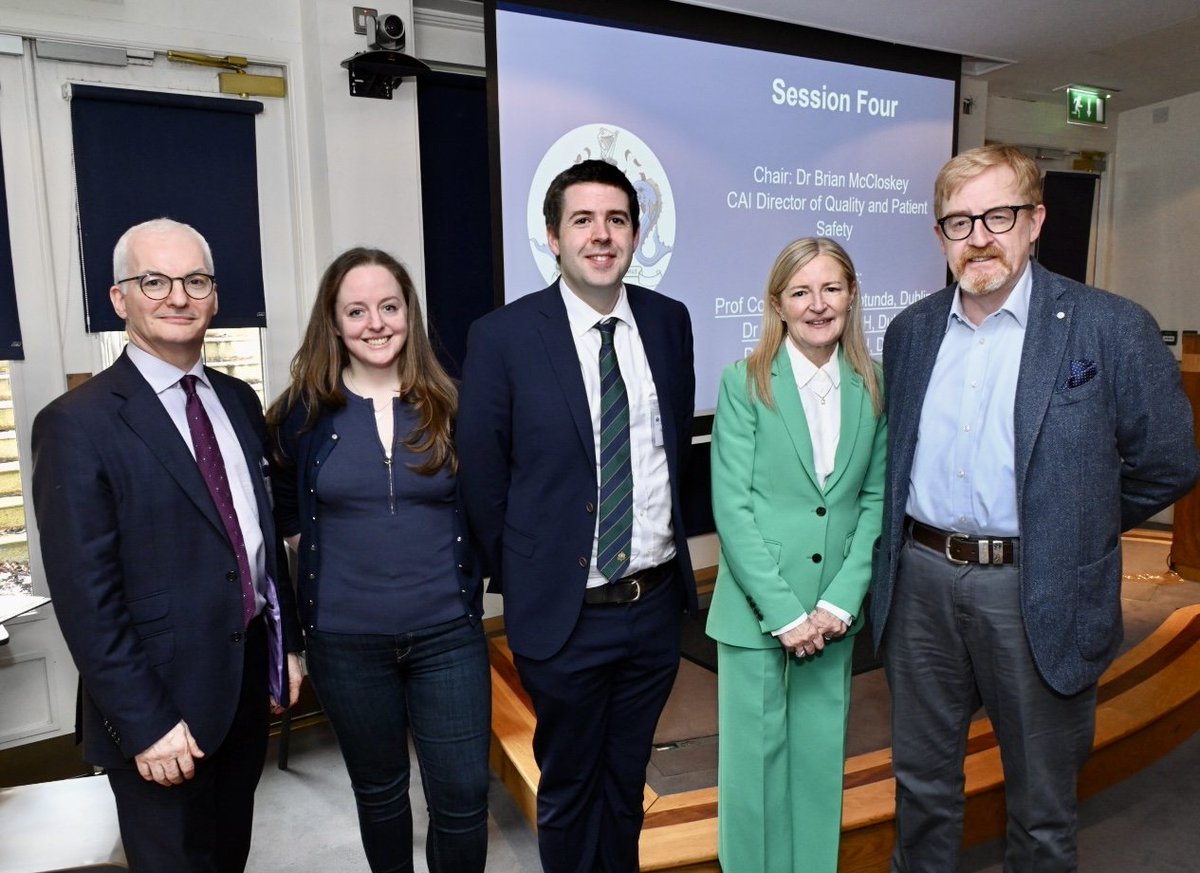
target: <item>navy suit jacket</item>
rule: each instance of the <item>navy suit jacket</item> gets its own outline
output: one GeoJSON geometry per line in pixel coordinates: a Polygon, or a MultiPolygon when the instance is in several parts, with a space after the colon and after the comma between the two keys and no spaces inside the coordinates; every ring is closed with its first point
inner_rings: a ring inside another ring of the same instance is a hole
{"type": "MultiPolygon", "coordinates": [[[[1021,544],[1018,553],[1024,629],[1043,680],[1058,692],[1072,695],[1093,683],[1114,659],[1123,635],[1120,595],[1122,571],[1120,535],[1186,494],[1200,473],[1189,404],[1182,390],[1179,366],[1162,342],[1158,326],[1146,310],[1130,300],[1057,276],[1034,263],[1032,292],[1015,399],[1015,470],[1021,544]]],[[[910,306],[895,319],[886,335],[883,360],[888,389],[889,452],[883,527],[873,573],[872,616],[876,646],[882,641],[893,596],[912,466],[925,394],[944,332],[954,292],[953,285],[910,306]]]]}
{"type": "MultiPolygon", "coordinates": [[[[538,661],[558,653],[574,628],[582,608],[595,531],[598,496],[593,431],[580,364],[558,282],[478,319],[470,328],[457,423],[460,485],[472,528],[479,539],[491,576],[490,590],[504,595],[505,624],[512,651],[538,661]]],[[[694,394],[693,349],[690,319],[683,303],[628,283],[626,291],[658,393],[671,488],[673,528],[682,590],[680,600],[695,609],[696,596],[681,509],[680,478],[690,445],[694,394]]]]}
{"type": "MultiPolygon", "coordinates": [[[[82,724],[85,759],[102,767],[131,767],[133,757],[153,744],[183,718],[202,751],[214,753],[226,735],[239,700],[244,657],[242,599],[235,554],[194,458],[161,402],[124,353],[111,367],[49,404],[35,419],[33,430],[33,497],[45,570],[60,626],[83,680],[82,724]]],[[[277,543],[264,475],[265,428],[258,397],[246,383],[212,370],[205,371],[243,447],[256,494],[269,576],[276,583],[285,651],[302,649],[290,582],[277,543]]]]}

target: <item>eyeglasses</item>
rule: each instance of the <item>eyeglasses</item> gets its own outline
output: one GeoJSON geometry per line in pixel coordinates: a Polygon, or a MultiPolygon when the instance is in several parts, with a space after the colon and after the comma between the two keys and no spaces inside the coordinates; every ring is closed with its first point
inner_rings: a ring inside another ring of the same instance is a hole
{"type": "Polygon", "coordinates": [[[972,215],[962,214],[952,214],[936,220],[946,240],[959,241],[967,238],[972,234],[975,222],[981,220],[988,232],[995,234],[1002,234],[1011,230],[1015,225],[1018,215],[1022,210],[1035,208],[1035,204],[1016,205],[995,207],[981,214],[972,215]]]}
{"type": "Polygon", "coordinates": [[[171,277],[158,273],[150,272],[118,280],[117,284],[137,280],[143,294],[150,299],[157,301],[165,299],[170,295],[174,282],[179,281],[187,296],[196,300],[206,299],[215,289],[215,279],[212,275],[200,272],[191,273],[182,277],[171,277]]]}

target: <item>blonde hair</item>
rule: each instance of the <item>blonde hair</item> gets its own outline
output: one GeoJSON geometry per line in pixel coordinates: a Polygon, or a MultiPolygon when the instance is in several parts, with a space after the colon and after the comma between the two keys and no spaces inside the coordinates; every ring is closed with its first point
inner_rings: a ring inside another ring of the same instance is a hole
{"type": "Polygon", "coordinates": [[[935,211],[940,215],[945,204],[962,186],[987,170],[999,166],[1005,166],[1011,169],[1015,176],[1022,201],[1036,205],[1042,202],[1042,181],[1040,171],[1035,161],[1013,146],[1002,144],[991,144],[966,151],[954,157],[943,166],[935,180],[934,199],[935,211]]]}
{"type": "Polygon", "coordinates": [[[808,237],[792,241],[778,255],[769,274],[764,295],[763,321],[760,340],[747,359],[747,385],[768,408],[775,408],[771,382],[771,367],[786,337],[786,324],[776,312],[782,294],[794,274],[820,255],[829,256],[841,266],[851,298],[843,334],[840,341],[842,352],[852,370],[860,376],[871,398],[875,414],[879,416],[883,407],[882,389],[875,364],[869,356],[863,327],[862,304],[853,263],[844,249],[832,239],[808,237]]]}

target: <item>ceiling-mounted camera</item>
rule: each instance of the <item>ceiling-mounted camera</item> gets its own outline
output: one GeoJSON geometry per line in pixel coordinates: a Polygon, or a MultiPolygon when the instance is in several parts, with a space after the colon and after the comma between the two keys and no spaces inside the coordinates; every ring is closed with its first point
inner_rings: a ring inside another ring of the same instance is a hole
{"type": "Polygon", "coordinates": [[[354,28],[356,33],[367,36],[369,50],[358,53],[342,62],[341,66],[349,72],[349,89],[352,96],[391,99],[393,90],[406,76],[416,76],[431,70],[421,61],[403,52],[406,42],[405,26],[399,15],[386,13],[381,16],[375,8],[354,7],[354,28]]]}
{"type": "Polygon", "coordinates": [[[404,50],[406,41],[404,24],[400,16],[393,14],[378,15],[374,20],[374,40],[368,44],[370,48],[400,52],[404,50]]]}

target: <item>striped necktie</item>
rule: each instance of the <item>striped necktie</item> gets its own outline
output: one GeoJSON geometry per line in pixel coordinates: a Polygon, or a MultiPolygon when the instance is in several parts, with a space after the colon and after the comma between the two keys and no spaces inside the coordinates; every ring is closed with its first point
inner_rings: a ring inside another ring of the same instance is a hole
{"type": "Polygon", "coordinates": [[[631,464],[628,397],[618,364],[614,343],[614,333],[618,320],[610,316],[597,324],[601,337],[599,364],[601,385],[600,482],[600,516],[598,530],[597,569],[612,582],[623,576],[630,559],[633,515],[632,498],[633,477],[631,464]]]}

